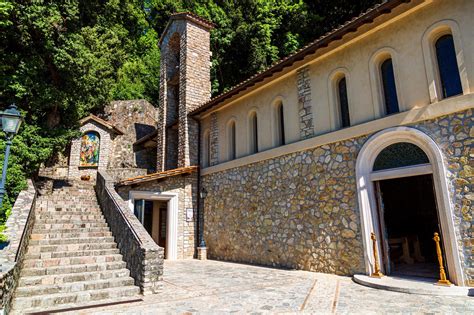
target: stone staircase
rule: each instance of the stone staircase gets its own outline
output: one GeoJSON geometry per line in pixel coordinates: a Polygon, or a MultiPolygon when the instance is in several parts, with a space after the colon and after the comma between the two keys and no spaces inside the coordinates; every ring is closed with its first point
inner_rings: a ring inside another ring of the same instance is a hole
{"type": "Polygon", "coordinates": [[[124,262],[98,204],[93,186],[89,183],[77,182],[70,186],[65,182],[61,185],[56,185],[51,194],[38,197],[36,205],[36,218],[13,303],[13,314],[20,314],[41,312],[115,303],[140,298],[139,291],[124,262]]]}

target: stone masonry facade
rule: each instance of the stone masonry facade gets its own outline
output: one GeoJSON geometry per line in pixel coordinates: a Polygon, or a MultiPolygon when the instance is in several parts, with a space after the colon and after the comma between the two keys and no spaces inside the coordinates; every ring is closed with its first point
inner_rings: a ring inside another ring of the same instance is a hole
{"type": "Polygon", "coordinates": [[[211,91],[209,66],[210,62],[210,39],[209,28],[195,22],[191,19],[177,15],[170,22],[160,43],[162,54],[160,79],[160,100],[157,142],[157,171],[164,171],[172,153],[177,150],[176,165],[172,164],[172,168],[189,166],[198,164],[199,124],[193,118],[189,117],[189,113],[210,98],[211,91]],[[172,128],[177,123],[178,137],[171,137],[172,128]],[[176,88],[178,92],[178,98],[169,92],[176,88]],[[175,37],[179,38],[179,42],[175,43],[175,37]],[[177,73],[173,70],[177,67],[179,68],[177,73]],[[170,145],[174,150],[167,150],[170,145]],[[178,62],[172,58],[179,58],[178,62]]]}
{"type": "MultiPolygon", "coordinates": [[[[202,184],[209,193],[205,201],[205,238],[210,258],[275,266],[279,266],[346,275],[365,272],[363,253],[360,216],[358,205],[355,178],[355,165],[358,153],[370,134],[310,149],[207,175],[202,178],[202,184]]],[[[434,140],[443,152],[449,179],[451,196],[454,207],[454,218],[462,263],[467,285],[473,285],[474,274],[472,264],[474,260],[473,247],[474,243],[472,209],[474,175],[472,161],[474,154],[473,138],[474,134],[474,121],[472,109],[408,126],[424,132],[434,140]]]]}
{"type": "Polygon", "coordinates": [[[79,179],[82,175],[88,175],[95,179],[97,171],[102,171],[107,169],[112,150],[113,142],[115,135],[95,121],[90,121],[79,128],[82,134],[90,131],[94,131],[98,133],[100,138],[99,161],[97,167],[80,167],[80,160],[81,140],[80,136],[79,138],[72,140],[68,176],[71,178],[79,179]]]}
{"type": "Polygon", "coordinates": [[[298,103],[300,122],[300,139],[306,139],[312,137],[314,133],[313,117],[311,101],[311,86],[309,70],[310,72],[309,66],[308,66],[302,68],[297,71],[297,83],[298,99],[298,103]]]}
{"type": "Polygon", "coordinates": [[[219,137],[218,124],[218,120],[217,113],[212,113],[211,116],[210,140],[209,147],[210,145],[210,164],[211,166],[216,165],[219,163],[219,137]]]}
{"type": "MultiPolygon", "coordinates": [[[[188,13],[172,15],[160,42],[161,54],[160,91],[160,105],[158,110],[156,160],[156,173],[181,168],[199,165],[199,122],[189,116],[190,112],[209,99],[211,90],[210,79],[210,36],[209,31],[212,25],[188,13]]],[[[156,193],[172,193],[178,195],[178,220],[177,259],[192,258],[196,256],[198,215],[198,176],[196,172],[183,176],[171,176],[158,180],[147,181],[131,186],[117,186],[118,192],[124,200],[129,200],[129,191],[152,191],[156,193]],[[185,214],[191,208],[193,212],[193,220],[187,220],[185,214]]]]}
{"type": "Polygon", "coordinates": [[[168,178],[164,181],[150,181],[134,187],[126,186],[117,187],[118,194],[122,197],[123,200],[129,200],[129,191],[152,191],[156,193],[174,193],[178,195],[178,226],[177,259],[193,258],[195,255],[195,249],[197,245],[197,183],[198,179],[196,173],[184,176],[176,176],[168,178]],[[186,219],[186,209],[193,209],[195,220],[188,222],[186,219]]]}
{"type": "MultiPolygon", "coordinates": [[[[81,137],[72,140],[69,159],[68,177],[71,179],[78,179],[84,175],[90,175],[92,179],[96,177],[97,171],[103,171],[108,170],[115,180],[119,180],[131,177],[144,175],[148,173],[156,171],[156,148],[147,148],[134,152],[134,143],[141,138],[151,133],[156,130],[157,110],[154,106],[145,100],[133,100],[129,101],[115,101],[106,106],[102,117],[104,122],[107,126],[101,124],[100,120],[89,119],[84,122],[80,129],[81,133],[83,134],[89,131],[94,131],[98,133],[100,138],[99,157],[99,162],[97,167],[80,167],[81,137]]],[[[54,168],[60,168],[57,163],[54,168]]],[[[42,174],[47,174],[43,170],[42,174]]]]}

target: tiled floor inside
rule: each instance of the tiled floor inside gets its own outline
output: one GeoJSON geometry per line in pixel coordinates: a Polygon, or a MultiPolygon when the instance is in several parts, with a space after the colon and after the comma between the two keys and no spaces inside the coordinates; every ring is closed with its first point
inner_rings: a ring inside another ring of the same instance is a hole
{"type": "Polygon", "coordinates": [[[356,284],[350,278],[310,272],[269,268],[225,262],[213,261],[181,260],[181,261],[165,261],[164,291],[159,294],[147,296],[140,302],[86,310],[78,313],[85,314],[189,314],[193,313],[208,314],[248,313],[256,314],[289,313],[356,314],[424,314],[474,314],[474,297],[431,296],[407,294],[373,289],[356,284]]]}

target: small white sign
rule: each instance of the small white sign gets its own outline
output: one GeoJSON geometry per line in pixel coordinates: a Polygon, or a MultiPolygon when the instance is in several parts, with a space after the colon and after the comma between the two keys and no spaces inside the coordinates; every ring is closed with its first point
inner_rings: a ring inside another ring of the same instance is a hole
{"type": "Polygon", "coordinates": [[[193,221],[194,215],[194,210],[192,208],[188,208],[187,210],[186,208],[186,221],[193,221]]]}

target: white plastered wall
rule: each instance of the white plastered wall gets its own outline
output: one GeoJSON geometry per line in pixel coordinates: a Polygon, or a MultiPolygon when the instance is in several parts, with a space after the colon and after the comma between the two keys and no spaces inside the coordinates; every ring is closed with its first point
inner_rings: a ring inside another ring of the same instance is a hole
{"type": "MultiPolygon", "coordinates": [[[[472,0],[433,0],[412,13],[387,24],[376,31],[352,41],[344,47],[310,61],[311,97],[315,135],[321,135],[338,129],[336,104],[329,88],[328,78],[339,69],[344,69],[349,78],[347,86],[349,97],[351,125],[361,124],[382,117],[380,99],[372,65],[378,52],[389,52],[393,53],[396,80],[401,111],[424,107],[436,101],[430,94],[430,72],[426,65],[428,56],[423,50],[423,39],[427,31],[445,21],[456,28],[453,32],[458,60],[461,64],[461,76],[465,94],[473,91],[474,73],[474,13],[472,0]]],[[[279,96],[288,104],[285,110],[285,129],[289,144],[299,140],[299,122],[297,96],[296,69],[293,73],[274,80],[250,94],[245,95],[218,111],[220,162],[226,162],[225,135],[225,125],[231,117],[236,117],[237,131],[237,158],[248,155],[248,139],[247,116],[250,108],[259,108],[259,142],[260,151],[264,151],[273,147],[272,105],[279,96]]],[[[209,126],[209,115],[202,120],[203,126],[209,126]]]]}

